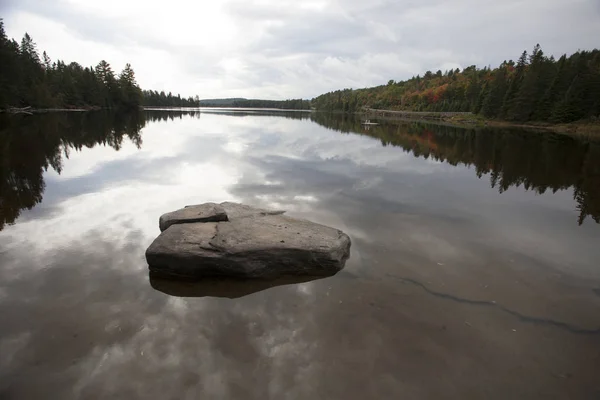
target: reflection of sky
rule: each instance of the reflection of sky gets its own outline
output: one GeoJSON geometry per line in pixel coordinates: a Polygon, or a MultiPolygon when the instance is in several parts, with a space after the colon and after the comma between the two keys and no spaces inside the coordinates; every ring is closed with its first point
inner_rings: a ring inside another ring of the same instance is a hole
{"type": "MultiPolygon", "coordinates": [[[[516,312],[590,330],[600,327],[600,298],[591,290],[600,287],[599,225],[587,223],[578,228],[571,191],[540,195],[514,187],[501,195],[471,169],[413,157],[399,148],[384,147],[375,139],[330,131],[309,121],[267,117],[232,117],[204,113],[201,118],[147,124],[141,150],[126,142],[118,153],[104,146],[70,153],[61,175],[47,171],[44,202],[0,233],[0,314],[6,319],[0,328],[0,383],[0,394],[41,399],[43,392],[27,386],[23,380],[43,382],[69,397],[122,394],[131,398],[180,394],[172,398],[196,398],[200,392],[209,398],[299,398],[405,393],[419,393],[419,386],[443,374],[461,380],[443,360],[461,357],[466,375],[487,379],[504,370],[512,351],[540,334],[548,337],[546,345],[558,349],[566,341],[574,353],[584,352],[588,343],[563,328],[522,324],[502,311],[455,305],[388,278],[405,277],[457,297],[496,302],[516,312]],[[143,252],[158,232],[158,215],[189,204],[230,200],[287,210],[292,214],[344,229],[353,239],[352,256],[345,271],[331,279],[274,288],[237,300],[171,298],[149,288],[143,252]],[[504,332],[516,328],[525,335],[517,344],[484,329],[467,340],[458,333],[448,333],[455,342],[430,330],[432,323],[464,329],[466,322],[504,332]],[[418,374],[413,376],[391,349],[403,354],[418,374]],[[493,365],[482,370],[477,351],[493,365]],[[417,350],[419,362],[401,340],[417,350]],[[327,370],[333,381],[323,381],[327,370]]],[[[547,347],[528,347],[521,355],[525,368],[536,369],[536,359],[553,356],[547,347]]],[[[558,373],[581,360],[555,356],[558,373]]],[[[451,388],[440,381],[429,393],[451,388]]],[[[583,373],[578,384],[585,390],[590,384],[583,373]]],[[[523,383],[535,375],[523,374],[523,383]]]]}
{"type": "MultiPolygon", "coordinates": [[[[139,150],[129,141],[117,152],[108,147],[102,146],[71,153],[60,175],[51,170],[45,176],[47,184],[43,202],[34,213],[36,219],[29,219],[26,211],[19,224],[7,230],[7,235],[32,238],[31,233],[49,229],[62,234],[43,242],[50,246],[56,246],[55,240],[67,240],[70,235],[78,236],[82,232],[102,226],[106,229],[106,221],[121,218],[135,219],[134,224],[148,227],[147,215],[158,216],[165,210],[176,208],[183,205],[208,201],[239,200],[230,190],[237,184],[266,183],[264,166],[259,163],[287,163],[286,168],[298,168],[307,175],[298,179],[330,179],[319,182],[325,185],[339,183],[351,184],[363,188],[371,184],[368,177],[355,181],[351,167],[389,165],[425,174],[440,168],[440,164],[418,161],[414,164],[409,155],[381,148],[378,142],[347,135],[339,135],[320,128],[308,121],[294,121],[269,117],[231,118],[208,114],[203,116],[200,124],[194,119],[185,119],[166,124],[150,124],[143,132],[143,147],[139,150]],[[53,210],[51,218],[41,218],[44,209],[53,210]],[[314,162],[319,162],[319,166],[309,166],[314,162]]],[[[299,206],[307,200],[316,200],[310,193],[294,193],[297,204],[288,204],[282,196],[270,198],[267,193],[259,202],[273,206],[282,205],[299,206]]]]}

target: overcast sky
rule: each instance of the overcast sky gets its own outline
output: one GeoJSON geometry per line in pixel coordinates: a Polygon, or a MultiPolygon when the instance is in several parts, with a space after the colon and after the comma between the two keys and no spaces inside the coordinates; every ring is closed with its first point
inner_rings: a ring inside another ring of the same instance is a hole
{"type": "Polygon", "coordinates": [[[149,0],[0,0],[0,17],[4,18],[7,34],[19,40],[26,31],[34,38],[40,51],[46,50],[53,60],[76,61],[83,65],[93,65],[105,58],[118,73],[127,61],[132,64],[142,88],[178,92],[186,96],[197,94],[201,97],[310,98],[327,91],[349,87],[358,88],[386,83],[390,79],[401,80],[429,70],[460,68],[474,64],[495,66],[505,59],[516,59],[524,49],[531,49],[538,41],[546,53],[557,55],[600,46],[600,0],[265,0],[259,1],[237,0],[202,1],[182,0],[159,1],[149,0]]]}

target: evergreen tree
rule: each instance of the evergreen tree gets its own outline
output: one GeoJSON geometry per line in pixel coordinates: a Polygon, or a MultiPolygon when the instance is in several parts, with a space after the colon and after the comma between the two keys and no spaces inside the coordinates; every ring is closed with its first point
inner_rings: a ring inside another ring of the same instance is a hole
{"type": "Polygon", "coordinates": [[[502,103],[508,87],[507,80],[507,70],[505,66],[501,66],[499,70],[496,72],[495,77],[483,102],[480,112],[485,116],[489,118],[496,118],[501,109],[502,103]]]}
{"type": "Polygon", "coordinates": [[[512,119],[523,122],[531,119],[534,114],[541,99],[550,85],[555,72],[553,62],[546,57],[538,43],[534,48],[529,60],[529,66],[525,72],[522,83],[516,96],[515,103],[515,108],[512,113],[512,119]]]}
{"type": "Polygon", "coordinates": [[[17,58],[19,50],[18,45],[16,47],[14,41],[10,41],[6,35],[3,20],[0,18],[0,107],[4,107],[11,104],[16,105],[16,87],[20,78],[20,72],[18,66],[18,62],[17,58]]]}
{"type": "Polygon", "coordinates": [[[545,121],[549,120],[552,114],[553,108],[558,99],[563,96],[568,87],[566,69],[567,58],[564,54],[559,60],[556,67],[556,72],[549,87],[546,90],[539,103],[533,119],[539,121],[545,121]]]}
{"type": "Polygon", "coordinates": [[[476,101],[475,106],[473,110],[473,112],[477,114],[481,112],[481,110],[483,107],[484,102],[489,93],[490,89],[488,84],[484,83],[476,101]]]}
{"type": "Polygon", "coordinates": [[[133,107],[137,107],[142,101],[142,92],[137,83],[135,79],[135,74],[130,64],[128,62],[125,67],[121,73],[119,77],[119,85],[122,92],[123,105],[129,108],[133,107]]]}
{"type": "Polygon", "coordinates": [[[514,119],[517,106],[516,101],[518,92],[519,92],[525,73],[527,66],[527,52],[524,50],[516,65],[515,71],[510,81],[509,86],[505,96],[500,116],[509,119],[514,119]]]}
{"type": "Polygon", "coordinates": [[[590,111],[594,106],[596,99],[592,98],[593,93],[593,88],[596,72],[591,70],[588,62],[589,54],[583,51],[576,60],[574,65],[575,75],[565,95],[556,106],[551,119],[555,122],[571,122],[590,116],[590,111]]]}
{"type": "MultiPolygon", "coordinates": [[[[110,64],[102,59],[95,68],[84,67],[75,62],[67,63],[60,60],[53,62],[45,51],[40,58],[36,44],[29,34],[25,33],[20,43],[7,37],[2,19],[0,19],[0,108],[20,107],[29,106],[37,108],[46,108],[55,107],[64,108],[79,107],[132,108],[140,106],[142,102],[142,92],[135,79],[135,74],[131,65],[127,64],[117,79],[110,64]]],[[[178,97],[179,104],[184,104],[184,99],[178,97]]],[[[190,99],[190,104],[195,101],[190,99]]]]}
{"type": "Polygon", "coordinates": [[[478,103],[478,99],[482,89],[480,83],[478,79],[477,74],[471,74],[471,76],[469,79],[469,83],[467,87],[465,95],[466,99],[465,100],[468,105],[465,111],[471,111],[475,112],[478,103]]]}

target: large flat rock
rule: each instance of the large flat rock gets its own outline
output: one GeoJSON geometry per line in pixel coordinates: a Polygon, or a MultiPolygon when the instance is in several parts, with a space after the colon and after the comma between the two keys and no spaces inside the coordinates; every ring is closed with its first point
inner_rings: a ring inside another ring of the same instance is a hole
{"type": "MultiPolygon", "coordinates": [[[[331,275],[343,268],[346,260],[349,256],[350,238],[340,230],[308,221],[285,216],[282,211],[274,211],[259,209],[235,203],[221,203],[220,205],[225,211],[228,221],[210,222],[191,222],[187,220],[170,224],[155,240],[146,251],[146,257],[151,271],[166,276],[194,279],[219,276],[243,278],[271,278],[289,275],[331,275]]],[[[170,214],[179,213],[182,209],[170,214]]]]}

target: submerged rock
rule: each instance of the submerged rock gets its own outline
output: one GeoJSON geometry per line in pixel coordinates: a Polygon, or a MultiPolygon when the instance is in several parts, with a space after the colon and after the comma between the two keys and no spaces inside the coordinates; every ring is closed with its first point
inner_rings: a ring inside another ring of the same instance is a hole
{"type": "Polygon", "coordinates": [[[227,202],[219,204],[209,203],[185,208],[162,216],[160,222],[162,232],[145,252],[151,272],[162,275],[190,279],[199,279],[207,277],[261,278],[272,278],[290,275],[331,275],[342,269],[349,255],[350,238],[342,231],[308,221],[285,216],[283,211],[271,211],[234,203],[227,202]]]}

